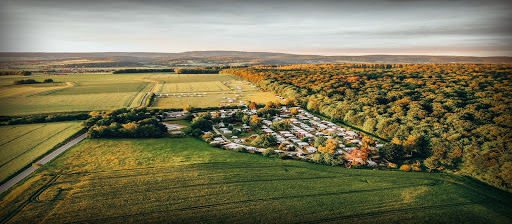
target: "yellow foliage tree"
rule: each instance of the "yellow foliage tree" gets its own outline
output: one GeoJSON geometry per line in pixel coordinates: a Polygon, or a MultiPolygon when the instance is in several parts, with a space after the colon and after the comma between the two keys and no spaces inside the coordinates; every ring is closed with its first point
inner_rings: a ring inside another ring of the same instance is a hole
{"type": "Polygon", "coordinates": [[[252,117],[251,115],[250,122],[251,123],[257,125],[261,122],[262,118],[258,117],[257,115],[253,115],[252,117]]]}
{"type": "Polygon", "coordinates": [[[402,165],[400,168],[400,170],[407,171],[411,171],[411,169],[412,169],[410,165],[402,165]]]}
{"type": "Polygon", "coordinates": [[[271,109],[275,107],[274,103],[272,101],[268,101],[265,107],[265,109],[271,109]]]}
{"type": "Polygon", "coordinates": [[[101,113],[97,111],[93,111],[89,113],[90,116],[95,117],[100,115],[101,113]]]}
{"type": "Polygon", "coordinates": [[[319,146],[318,150],[323,153],[335,153],[338,148],[339,144],[337,140],[333,138],[329,139],[328,138],[324,146],[319,146]]]}
{"type": "Polygon", "coordinates": [[[250,106],[248,107],[251,109],[256,109],[257,107],[255,102],[251,102],[250,106]]]}
{"type": "Polygon", "coordinates": [[[395,137],[395,138],[392,139],[391,143],[399,145],[402,145],[402,141],[399,139],[395,137]]]}
{"type": "Polygon", "coordinates": [[[291,108],[290,110],[291,114],[295,115],[299,113],[298,109],[296,108],[291,108]]]}
{"type": "Polygon", "coordinates": [[[138,128],[138,125],[134,123],[128,123],[126,124],[122,124],[123,128],[127,129],[128,130],[134,130],[138,128]]]}

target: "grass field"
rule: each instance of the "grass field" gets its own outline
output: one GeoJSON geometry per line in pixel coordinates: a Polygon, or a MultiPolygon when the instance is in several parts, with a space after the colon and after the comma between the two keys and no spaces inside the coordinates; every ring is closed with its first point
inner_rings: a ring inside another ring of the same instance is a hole
{"type": "Polygon", "coordinates": [[[82,128],[79,122],[60,122],[58,123],[30,124],[24,125],[0,126],[0,133],[2,133],[0,140],[0,183],[8,177],[31,163],[37,158],[46,153],[59,143],[70,137],[82,128]]]}
{"type": "Polygon", "coordinates": [[[188,105],[195,107],[214,107],[224,105],[226,106],[237,105],[239,101],[252,101],[258,103],[266,103],[269,101],[280,101],[275,96],[267,92],[261,92],[247,83],[239,81],[239,78],[230,75],[220,74],[164,74],[147,76],[146,79],[159,82],[155,89],[155,93],[169,94],[169,97],[158,98],[156,102],[153,102],[152,106],[158,108],[182,108],[188,105]],[[202,94],[202,97],[176,97],[183,93],[187,94],[191,93],[202,94]],[[227,100],[223,97],[230,98],[238,98],[236,103],[221,102],[227,100]],[[207,93],[206,95],[201,93],[207,93]]]}
{"type": "Polygon", "coordinates": [[[0,214],[2,223],[67,223],[71,222],[90,223],[164,222],[169,223],[316,223],[320,222],[377,223],[507,223],[512,222],[512,195],[466,178],[447,174],[415,173],[349,169],[312,164],[298,161],[274,159],[251,154],[239,153],[212,148],[200,140],[189,138],[179,139],[137,139],[85,140],[32,175],[14,189],[2,195],[0,214]]]}
{"type": "Polygon", "coordinates": [[[210,82],[202,82],[180,83],[164,83],[160,84],[155,88],[161,93],[191,93],[189,92],[198,93],[204,92],[225,91],[230,91],[230,89],[219,81],[212,81],[210,82]]]}
{"type": "Polygon", "coordinates": [[[36,75],[28,77],[0,77],[0,103],[3,105],[0,109],[0,115],[6,116],[67,111],[83,111],[116,109],[124,107],[134,107],[139,106],[144,94],[152,87],[152,83],[144,79],[148,74],[131,74],[127,75],[121,74],[79,74],[62,76],[36,75]],[[49,78],[61,84],[57,86],[36,84],[37,85],[12,85],[13,80],[30,78],[40,81],[49,78]]]}
{"type": "Polygon", "coordinates": [[[182,108],[188,105],[195,107],[207,107],[220,106],[225,99],[222,97],[237,98],[237,103],[224,103],[225,106],[238,104],[238,101],[253,101],[259,103],[265,103],[269,101],[278,101],[279,99],[267,92],[261,92],[248,84],[240,81],[238,77],[222,74],[186,74],[164,73],[116,74],[104,74],[89,74],[51,75],[9,76],[0,77],[0,116],[8,116],[58,112],[105,110],[139,106],[145,94],[150,90],[154,83],[158,83],[154,89],[155,93],[169,94],[208,93],[202,97],[190,97],[180,98],[175,96],[159,99],[151,105],[157,108],[182,108]],[[55,83],[51,83],[24,85],[13,85],[14,81],[29,78],[41,82],[46,79],[53,79],[55,83]]]}
{"type": "Polygon", "coordinates": [[[164,73],[166,74],[158,73],[154,73],[149,76],[145,78],[147,79],[157,81],[161,83],[187,83],[204,82],[227,81],[235,79],[235,77],[230,75],[220,74],[186,74],[164,73]]]}

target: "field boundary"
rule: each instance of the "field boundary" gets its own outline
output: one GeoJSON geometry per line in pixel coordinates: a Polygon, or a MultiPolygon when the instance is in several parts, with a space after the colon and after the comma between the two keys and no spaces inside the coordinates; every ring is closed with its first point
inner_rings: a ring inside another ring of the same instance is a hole
{"type": "Polygon", "coordinates": [[[158,83],[158,82],[159,81],[155,82],[153,86],[150,90],[150,91],[146,93],[146,94],[141,102],[141,106],[146,106],[150,103],[147,102],[148,98],[153,92],[156,87],[158,83]]]}
{"type": "Polygon", "coordinates": [[[139,91],[135,94],[134,95],[131,99],[126,105],[126,107],[130,107],[130,106],[137,97],[142,91],[143,90],[148,86],[148,83],[144,82],[139,85],[140,88],[143,84],[143,87],[139,89],[139,91]]]}
{"type": "Polygon", "coordinates": [[[13,160],[14,160],[25,154],[29,152],[40,145],[47,141],[51,139],[62,132],[72,127],[72,125],[71,125],[67,127],[54,134],[48,138],[44,141],[40,142],[32,147],[28,149],[22,153],[15,157],[2,164],[0,164],[0,168],[1,168],[13,160]]]}
{"type": "MultiPolygon", "coordinates": [[[[39,156],[30,163],[20,169],[16,172],[9,176],[4,180],[0,181],[0,185],[2,185],[21,173],[25,170],[31,167],[33,167],[33,163],[38,161],[55,151],[57,149],[69,142],[75,139],[80,135],[86,132],[87,130],[86,128],[82,128],[74,134],[54,146],[49,150],[45,153],[39,156]]],[[[0,194],[2,193],[1,191],[0,194]]]]}

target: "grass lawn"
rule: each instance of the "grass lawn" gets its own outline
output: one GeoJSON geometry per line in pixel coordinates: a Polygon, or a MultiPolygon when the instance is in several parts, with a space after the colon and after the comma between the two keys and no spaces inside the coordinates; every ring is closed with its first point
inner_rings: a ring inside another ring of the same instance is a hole
{"type": "Polygon", "coordinates": [[[49,152],[54,146],[68,138],[77,132],[82,128],[79,122],[59,122],[57,123],[29,124],[25,125],[0,126],[0,133],[2,133],[0,140],[0,182],[1,182],[24,167],[32,163],[37,158],[44,154],[49,152]]]}
{"type": "Polygon", "coordinates": [[[240,153],[213,148],[198,139],[183,138],[179,139],[104,139],[84,140],[16,186],[13,190],[1,195],[0,212],[1,221],[11,223],[57,223],[80,222],[109,223],[145,222],[196,223],[312,223],[323,222],[374,223],[448,223],[510,223],[512,219],[512,195],[467,178],[447,174],[399,172],[349,169],[312,164],[298,161],[269,158],[258,155],[240,153]]]}

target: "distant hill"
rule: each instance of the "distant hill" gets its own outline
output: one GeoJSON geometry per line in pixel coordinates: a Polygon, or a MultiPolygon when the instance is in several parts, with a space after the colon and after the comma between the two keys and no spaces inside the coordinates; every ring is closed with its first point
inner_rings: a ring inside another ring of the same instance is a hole
{"type": "Polygon", "coordinates": [[[259,52],[227,51],[189,51],[191,52],[173,53],[131,52],[108,52],[86,53],[53,53],[31,52],[15,53],[17,52],[6,52],[0,53],[0,61],[4,62],[9,61],[54,60],[86,58],[99,58],[103,59],[107,58],[113,61],[135,61],[167,66],[197,66],[220,65],[258,65],[273,64],[277,65],[292,64],[310,64],[333,63],[387,63],[391,64],[402,63],[467,63],[512,64],[512,57],[481,57],[459,56],[439,56],[417,55],[374,55],[352,56],[332,56],[310,55],[300,55],[281,53],[259,52]]]}

